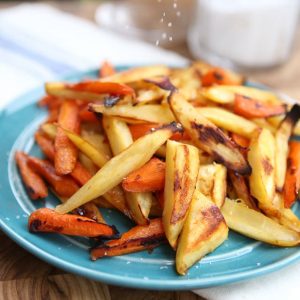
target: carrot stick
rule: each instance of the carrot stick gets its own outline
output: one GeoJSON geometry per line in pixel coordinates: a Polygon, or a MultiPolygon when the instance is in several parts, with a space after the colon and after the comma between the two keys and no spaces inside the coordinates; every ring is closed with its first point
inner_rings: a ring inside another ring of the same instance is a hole
{"type": "Polygon", "coordinates": [[[287,169],[284,187],[283,190],[284,206],[289,209],[296,200],[299,195],[300,183],[300,142],[292,141],[289,144],[290,148],[289,153],[287,160],[287,169]]]}
{"type": "MultiPolygon", "coordinates": [[[[134,141],[150,132],[151,131],[162,126],[164,124],[152,123],[146,123],[144,124],[128,124],[132,137],[134,141]]],[[[174,134],[173,134],[170,139],[173,140],[179,141],[180,140],[190,140],[190,138],[186,132],[180,133],[182,132],[178,132],[174,134]]]]}
{"type": "Polygon", "coordinates": [[[41,107],[49,107],[50,103],[56,98],[54,96],[46,95],[45,96],[41,98],[38,102],[38,106],[41,107]]]}
{"type": "Polygon", "coordinates": [[[73,101],[64,101],[61,107],[58,120],[58,123],[62,128],[58,127],[56,136],[55,141],[55,156],[54,163],[57,174],[61,175],[65,175],[71,173],[75,166],[77,160],[78,150],[76,146],[71,142],[62,129],[63,128],[68,129],[70,131],[74,132],[78,131],[79,127],[79,121],[78,114],[79,110],[77,104],[73,101]]]}
{"type": "Polygon", "coordinates": [[[101,213],[95,203],[91,202],[89,202],[78,208],[73,211],[73,213],[75,213],[78,215],[83,216],[101,223],[107,224],[106,223],[101,213]]]}
{"type": "Polygon", "coordinates": [[[79,115],[80,120],[86,122],[100,123],[99,122],[99,121],[95,114],[96,113],[91,112],[88,110],[88,106],[85,106],[84,108],[80,110],[79,115]]]}
{"type": "Polygon", "coordinates": [[[69,176],[60,176],[56,174],[54,166],[48,161],[33,157],[29,156],[28,159],[28,163],[30,167],[47,181],[52,187],[57,194],[62,197],[69,197],[73,195],[79,188],[75,181],[69,176]]]}
{"type": "Polygon", "coordinates": [[[48,196],[48,190],[46,185],[43,180],[28,164],[28,157],[25,153],[21,152],[16,152],[15,159],[20,171],[21,176],[24,183],[31,199],[35,200],[40,198],[44,198],[48,196]]]}
{"type": "Polygon", "coordinates": [[[159,190],[161,191],[157,191],[156,190],[155,195],[160,205],[162,210],[164,209],[164,190],[159,190]]]}
{"type": "Polygon", "coordinates": [[[213,68],[203,75],[201,79],[202,85],[203,86],[205,87],[210,86],[214,84],[227,85],[239,85],[242,83],[243,79],[239,76],[231,74],[230,72],[218,67],[214,67],[216,68],[213,68]]]}
{"type": "Polygon", "coordinates": [[[139,169],[134,171],[127,176],[122,182],[122,186],[125,191],[132,192],[151,192],[164,189],[165,179],[165,163],[160,160],[156,158],[152,158],[151,160],[139,169]]]}
{"type": "MultiPolygon", "coordinates": [[[[47,158],[51,161],[53,161],[55,156],[55,151],[54,146],[51,140],[39,132],[38,131],[35,135],[35,139],[40,148],[47,158]]],[[[92,175],[80,162],[76,162],[76,164],[73,170],[70,174],[81,186],[85,184],[92,176],[92,175]]]]}
{"type": "Polygon", "coordinates": [[[259,101],[240,95],[237,94],[235,98],[234,105],[234,112],[239,115],[248,118],[261,118],[272,117],[272,116],[284,114],[286,111],[286,105],[277,105],[259,102],[259,101]]]}
{"type": "Polygon", "coordinates": [[[244,148],[248,148],[250,144],[250,140],[236,133],[231,133],[231,137],[234,141],[235,143],[244,148]]]}
{"type": "Polygon", "coordinates": [[[75,236],[96,237],[101,237],[110,238],[114,236],[118,233],[114,226],[110,226],[105,224],[99,223],[89,218],[76,215],[66,214],[61,214],[57,213],[53,210],[48,208],[42,208],[33,212],[30,216],[28,222],[29,232],[54,232],[69,235],[75,236]]]}
{"type": "Polygon", "coordinates": [[[112,64],[107,61],[104,61],[99,71],[99,77],[101,78],[113,75],[117,72],[116,71],[112,64]]]}
{"type": "Polygon", "coordinates": [[[91,250],[91,259],[94,260],[107,256],[116,256],[135,252],[145,250],[151,250],[161,244],[165,239],[165,235],[161,219],[160,218],[156,219],[152,219],[148,225],[142,225],[136,226],[131,229],[126,233],[122,234],[121,238],[114,240],[110,241],[95,248],[91,250]]]}
{"type": "Polygon", "coordinates": [[[68,84],[67,83],[66,88],[71,90],[78,91],[94,93],[102,94],[121,95],[133,95],[135,94],[134,89],[129,86],[125,84],[113,82],[106,82],[94,81],[90,80],[92,81],[86,81],[75,84],[68,84]]]}

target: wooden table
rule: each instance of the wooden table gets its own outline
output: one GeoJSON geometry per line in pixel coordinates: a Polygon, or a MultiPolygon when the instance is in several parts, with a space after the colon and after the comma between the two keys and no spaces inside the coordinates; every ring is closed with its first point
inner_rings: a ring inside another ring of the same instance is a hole
{"type": "MultiPolygon", "coordinates": [[[[109,286],[67,273],[52,266],[38,259],[18,246],[0,231],[0,299],[11,300],[20,299],[24,300],[39,299],[121,299],[125,300],[150,299],[154,300],[163,299],[167,300],[176,299],[196,300],[201,298],[190,292],[161,292],[142,290],[137,290],[113,286],[109,286]]],[[[287,63],[281,66],[267,70],[261,71],[249,72],[245,74],[250,76],[255,79],[274,87],[296,98],[300,98],[300,89],[299,85],[300,77],[300,31],[298,31],[295,46],[291,57],[287,63]]],[[[82,1],[78,2],[58,1],[49,1],[50,4],[62,10],[69,12],[78,16],[93,20],[94,13],[95,9],[99,3],[82,1]]],[[[185,43],[175,47],[171,45],[169,48],[190,58],[192,58],[185,43]]],[[[0,9],[20,3],[21,2],[0,2],[0,9]]]]}

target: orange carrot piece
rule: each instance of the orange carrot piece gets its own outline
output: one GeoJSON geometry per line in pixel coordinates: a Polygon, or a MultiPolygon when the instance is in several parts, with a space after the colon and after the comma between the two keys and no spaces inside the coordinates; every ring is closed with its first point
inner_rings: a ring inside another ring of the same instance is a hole
{"type": "Polygon", "coordinates": [[[46,185],[42,178],[28,165],[28,157],[25,153],[21,152],[16,152],[15,159],[20,171],[21,176],[24,183],[31,199],[35,200],[40,198],[44,198],[48,196],[48,190],[46,185]]]}
{"type": "Polygon", "coordinates": [[[85,106],[84,108],[80,110],[79,115],[80,120],[86,122],[100,123],[99,122],[99,120],[94,113],[89,111],[88,108],[88,106],[85,106]]]}
{"type": "Polygon", "coordinates": [[[152,219],[148,225],[139,225],[134,227],[127,232],[123,234],[120,239],[112,240],[95,248],[91,250],[91,259],[94,260],[107,256],[116,256],[146,250],[151,250],[155,247],[159,246],[163,242],[165,241],[165,235],[162,223],[162,221],[159,217],[158,219],[152,219]]]}
{"type": "Polygon", "coordinates": [[[155,195],[160,205],[162,210],[164,209],[164,190],[159,190],[161,191],[157,191],[156,190],[155,195]]]}
{"type": "Polygon", "coordinates": [[[46,95],[42,97],[38,102],[38,106],[41,107],[48,107],[49,105],[55,97],[54,96],[46,95]]]}
{"type": "Polygon", "coordinates": [[[46,119],[45,123],[54,123],[58,121],[58,119],[60,107],[56,106],[58,107],[49,108],[49,112],[47,120],[46,119]]]}
{"type": "Polygon", "coordinates": [[[68,84],[67,83],[66,88],[71,90],[78,91],[94,93],[101,94],[122,95],[133,95],[135,94],[134,89],[129,86],[125,84],[113,82],[105,82],[95,81],[89,80],[91,81],[86,81],[75,84],[68,84]]]}
{"type": "MultiPolygon", "coordinates": [[[[164,124],[152,123],[146,123],[142,124],[130,124],[128,125],[131,132],[132,137],[134,141],[139,138],[145,135],[151,131],[162,126],[164,124]]],[[[180,140],[190,140],[190,138],[186,132],[185,131],[183,133],[179,132],[178,132],[172,135],[170,139],[173,140],[179,141],[180,140]]]]}
{"type": "Polygon", "coordinates": [[[230,72],[218,67],[214,67],[216,68],[213,68],[203,75],[201,79],[202,85],[203,86],[205,87],[210,86],[214,84],[225,85],[238,85],[242,84],[243,79],[239,76],[234,75],[230,72]]]}
{"type": "Polygon", "coordinates": [[[74,180],[74,179],[69,176],[60,176],[56,174],[54,166],[48,161],[33,157],[29,156],[28,159],[28,163],[31,168],[37,173],[45,179],[52,187],[57,194],[62,197],[70,197],[80,188],[77,184],[74,180]]]}
{"type": "Polygon", "coordinates": [[[67,100],[63,102],[60,110],[58,120],[58,124],[63,128],[57,127],[57,132],[55,140],[55,156],[54,163],[57,174],[61,175],[65,175],[71,173],[75,166],[77,161],[78,151],[76,147],[68,138],[64,132],[62,128],[69,130],[76,133],[79,129],[79,120],[78,115],[79,111],[78,106],[74,101],[67,101],[67,100]]]}
{"type": "Polygon", "coordinates": [[[118,233],[114,226],[110,226],[105,224],[99,223],[89,218],[76,215],[66,214],[60,214],[51,209],[47,208],[42,208],[33,212],[30,216],[28,222],[28,227],[30,232],[54,232],[69,235],[75,236],[94,237],[101,237],[110,238],[114,236],[118,233]]]}
{"type": "Polygon", "coordinates": [[[91,202],[89,202],[74,210],[73,213],[77,214],[78,215],[83,216],[101,223],[106,223],[101,213],[95,203],[91,202]]]}
{"type": "Polygon", "coordinates": [[[99,71],[99,77],[101,78],[113,75],[117,72],[116,71],[112,64],[110,62],[106,61],[104,61],[99,71]]]}
{"type": "Polygon", "coordinates": [[[236,144],[244,148],[248,148],[250,144],[250,140],[236,133],[231,133],[231,137],[236,144]]]}
{"type": "MultiPolygon", "coordinates": [[[[47,158],[51,161],[53,161],[55,156],[55,151],[54,146],[51,140],[48,138],[44,136],[39,132],[35,133],[35,138],[37,143],[47,158]]],[[[77,161],[75,166],[73,170],[70,174],[81,186],[85,184],[92,176],[92,175],[81,163],[77,161]]]]}
{"type": "Polygon", "coordinates": [[[263,118],[270,117],[283,114],[286,112],[286,105],[278,105],[263,103],[258,101],[254,99],[249,98],[242,95],[237,95],[235,96],[234,107],[234,112],[239,115],[248,118],[263,118]]]}
{"type": "Polygon", "coordinates": [[[149,162],[137,170],[134,171],[127,176],[122,182],[122,186],[125,191],[132,192],[153,192],[158,190],[162,190],[164,188],[165,178],[165,167],[166,169],[165,163],[160,160],[156,158],[152,158],[149,162]]]}
{"type": "Polygon", "coordinates": [[[287,160],[287,164],[288,164],[286,175],[285,182],[283,190],[284,206],[289,209],[292,205],[297,199],[299,195],[300,183],[300,142],[295,141],[291,141],[289,144],[290,148],[287,160]]]}

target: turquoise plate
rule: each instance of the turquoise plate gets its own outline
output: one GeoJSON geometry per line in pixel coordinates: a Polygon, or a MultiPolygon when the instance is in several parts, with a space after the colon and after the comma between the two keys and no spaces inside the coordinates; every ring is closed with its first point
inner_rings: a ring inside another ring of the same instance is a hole
{"type": "MultiPolygon", "coordinates": [[[[28,197],[22,183],[14,161],[14,154],[16,150],[22,150],[34,155],[41,155],[33,140],[33,135],[35,131],[46,116],[46,112],[34,103],[44,94],[43,87],[41,87],[17,99],[0,113],[0,135],[2,140],[0,150],[0,168],[1,172],[0,193],[0,224],[3,231],[23,248],[45,261],[69,272],[75,273],[96,280],[111,284],[137,288],[164,290],[186,290],[220,285],[245,280],[277,270],[295,261],[300,258],[300,252],[298,248],[279,248],[270,246],[231,232],[227,241],[215,251],[193,266],[185,277],[176,274],[174,266],[174,252],[166,245],[155,249],[151,254],[143,252],[112,258],[106,258],[93,262],[89,258],[89,249],[90,245],[88,239],[68,237],[57,234],[30,234],[27,229],[27,223],[28,215],[35,209],[46,206],[53,207],[59,202],[51,195],[43,201],[31,201],[28,197]]],[[[120,231],[125,231],[133,225],[130,221],[117,212],[109,210],[102,210],[108,223],[115,224],[120,231]]],[[[77,74],[67,79],[74,80],[96,76],[96,71],[77,74]]],[[[300,208],[296,205],[295,209],[296,213],[300,213],[300,208]]]]}

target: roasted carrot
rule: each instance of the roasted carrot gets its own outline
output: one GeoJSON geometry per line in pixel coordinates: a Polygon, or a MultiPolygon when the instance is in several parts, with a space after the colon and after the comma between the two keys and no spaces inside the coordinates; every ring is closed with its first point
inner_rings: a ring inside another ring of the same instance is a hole
{"type": "Polygon", "coordinates": [[[155,195],[161,207],[161,209],[164,209],[164,190],[159,190],[161,191],[157,191],[156,190],[155,195]]]}
{"type": "Polygon", "coordinates": [[[99,77],[101,78],[113,75],[117,72],[116,71],[112,64],[107,61],[104,61],[99,71],[99,77]]]}
{"type": "Polygon", "coordinates": [[[55,140],[55,156],[54,163],[57,174],[61,175],[65,175],[71,173],[74,168],[76,164],[77,159],[78,151],[77,147],[71,142],[62,129],[63,128],[73,132],[79,131],[79,124],[78,111],[79,113],[78,105],[73,101],[67,101],[67,100],[63,102],[60,110],[58,119],[58,123],[62,128],[57,128],[57,132],[55,140]]]}
{"type": "Polygon", "coordinates": [[[67,84],[66,87],[71,90],[78,91],[94,93],[101,94],[122,95],[131,95],[135,94],[134,89],[129,86],[125,84],[113,82],[106,82],[94,81],[90,80],[92,81],[86,81],[75,84],[67,84]]]}
{"type": "Polygon", "coordinates": [[[137,170],[134,171],[127,176],[122,182],[122,186],[125,191],[132,192],[153,192],[158,190],[162,190],[164,188],[165,178],[165,163],[160,160],[156,158],[152,158],[149,162],[137,170]]]}
{"type": "Polygon", "coordinates": [[[123,234],[120,239],[112,240],[95,248],[91,250],[91,259],[94,260],[107,256],[114,256],[126,254],[140,251],[145,250],[151,250],[155,247],[159,246],[163,242],[165,241],[165,235],[161,219],[157,218],[158,219],[152,219],[148,225],[142,225],[136,226],[131,229],[127,232],[123,234]]]}
{"type": "MultiPolygon", "coordinates": [[[[35,135],[35,139],[40,148],[47,158],[51,161],[53,161],[55,156],[55,151],[54,146],[51,140],[50,139],[39,132],[38,131],[35,135]]],[[[73,170],[70,174],[81,186],[85,184],[92,176],[92,175],[81,163],[77,161],[75,166],[73,170]]]]}
{"type": "Polygon", "coordinates": [[[244,148],[248,148],[250,144],[250,140],[236,133],[231,133],[231,137],[234,141],[235,143],[244,148]]]}
{"type": "Polygon", "coordinates": [[[73,213],[77,214],[78,215],[83,216],[101,223],[107,224],[106,223],[101,213],[95,203],[91,202],[89,202],[74,210],[73,213]]]}
{"type": "Polygon", "coordinates": [[[115,227],[100,223],[86,217],[76,215],[66,214],[60,214],[51,209],[47,208],[42,208],[33,212],[30,216],[28,222],[28,227],[30,232],[54,232],[69,235],[75,236],[94,237],[102,237],[109,238],[113,237],[118,233],[115,227]]]}
{"type": "Polygon", "coordinates": [[[205,87],[210,86],[214,84],[227,85],[239,85],[243,82],[243,78],[232,73],[228,71],[218,67],[216,67],[211,69],[203,75],[201,79],[202,85],[203,86],[205,87]]]}
{"type": "Polygon", "coordinates": [[[290,148],[287,161],[287,169],[284,187],[283,189],[284,205],[286,208],[290,208],[295,201],[296,201],[298,196],[299,196],[300,182],[300,142],[292,141],[289,144],[290,148]]]}
{"type": "Polygon", "coordinates": [[[56,106],[58,107],[49,108],[48,110],[49,112],[47,120],[46,119],[45,123],[53,123],[58,121],[58,119],[60,107],[56,106]]]}
{"type": "Polygon", "coordinates": [[[79,117],[81,121],[88,122],[99,123],[99,119],[97,117],[94,113],[89,111],[88,108],[88,106],[85,106],[85,107],[81,109],[79,113],[79,117]]]}
{"type": "Polygon", "coordinates": [[[54,98],[55,100],[55,97],[49,95],[45,95],[45,96],[41,98],[38,102],[38,106],[41,107],[48,107],[54,98]]]}
{"type": "MultiPolygon", "coordinates": [[[[143,136],[152,130],[153,130],[162,126],[164,124],[152,123],[145,123],[143,124],[129,124],[128,126],[130,130],[132,137],[134,141],[139,138],[143,136]]],[[[183,131],[182,133],[180,132],[178,132],[172,135],[172,136],[170,139],[178,141],[181,140],[190,140],[190,138],[187,133],[183,131]]]]}
{"type": "Polygon", "coordinates": [[[235,97],[234,106],[234,112],[239,115],[248,118],[263,118],[270,117],[283,114],[286,112],[286,105],[282,104],[283,105],[277,105],[273,104],[263,103],[245,96],[237,94],[235,97]]]}
{"type": "Polygon", "coordinates": [[[74,179],[69,176],[60,176],[56,174],[54,166],[48,161],[33,157],[29,156],[28,159],[28,163],[31,168],[37,173],[45,179],[59,196],[64,197],[69,197],[73,195],[79,188],[77,184],[74,180],[74,179]]]}
{"type": "Polygon", "coordinates": [[[31,199],[35,200],[40,198],[44,198],[48,196],[48,190],[46,185],[42,178],[28,165],[28,157],[25,153],[21,152],[16,152],[15,159],[20,171],[21,176],[24,183],[31,199]]]}

